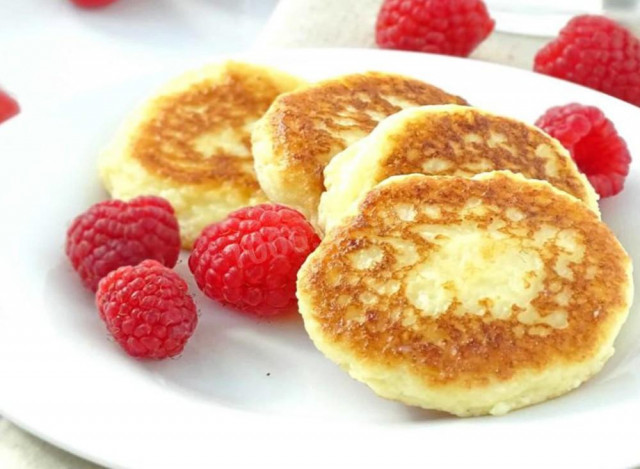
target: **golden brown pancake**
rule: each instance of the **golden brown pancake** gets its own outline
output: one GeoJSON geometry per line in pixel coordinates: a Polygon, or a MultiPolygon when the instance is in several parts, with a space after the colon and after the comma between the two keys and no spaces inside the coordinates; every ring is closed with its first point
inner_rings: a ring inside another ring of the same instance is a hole
{"type": "Polygon", "coordinates": [[[534,179],[547,180],[556,187],[580,199],[598,214],[597,195],[584,175],[580,173],[567,150],[556,140],[535,127],[511,118],[497,115],[477,108],[453,105],[413,107],[383,120],[369,136],[335,156],[324,171],[326,191],[322,196],[319,211],[319,224],[325,231],[338,224],[341,219],[357,209],[357,205],[371,188],[390,176],[416,173],[444,176],[470,176],[491,170],[509,170],[534,179]]]}
{"type": "Polygon", "coordinates": [[[321,194],[324,190],[323,171],[333,156],[370,133],[380,120],[405,108],[416,106],[447,103],[466,104],[464,100],[433,86],[415,79],[402,76],[375,72],[342,76],[317,83],[280,96],[275,100],[252,134],[253,149],[257,176],[262,188],[271,200],[289,205],[301,211],[315,224],[317,220],[317,208],[321,194]]]}
{"type": "Polygon", "coordinates": [[[152,194],[164,197],[172,203],[179,219],[183,247],[188,248],[206,225],[224,218],[230,212],[245,206],[268,201],[256,179],[251,151],[250,136],[253,126],[279,94],[293,89],[303,83],[298,79],[273,69],[256,65],[229,61],[188,73],[171,82],[145,103],[130,117],[111,146],[106,150],[100,163],[101,176],[106,187],[114,198],[128,199],[143,194],[152,194]]]}
{"type": "Polygon", "coordinates": [[[612,354],[614,339],[626,318],[633,293],[630,259],[611,231],[583,203],[543,181],[531,180],[509,172],[492,172],[469,178],[416,175],[398,176],[387,179],[367,195],[356,214],[331,231],[301,268],[298,277],[299,306],[308,332],[317,347],[353,377],[369,385],[379,395],[410,404],[460,415],[500,414],[563,394],[597,373],[612,354]]]}

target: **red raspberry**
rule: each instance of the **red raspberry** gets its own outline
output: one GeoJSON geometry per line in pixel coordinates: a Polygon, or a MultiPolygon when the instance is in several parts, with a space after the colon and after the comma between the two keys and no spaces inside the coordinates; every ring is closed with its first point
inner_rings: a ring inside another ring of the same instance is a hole
{"type": "Polygon", "coordinates": [[[20,110],[18,103],[9,95],[1,90],[0,91],[0,123],[1,123],[18,114],[20,110]]]}
{"type": "Polygon", "coordinates": [[[260,316],[272,316],[292,310],[297,304],[295,293],[297,272],[306,258],[317,246],[320,240],[304,217],[298,212],[287,207],[273,204],[264,204],[238,210],[222,221],[208,226],[196,241],[188,264],[200,289],[209,297],[247,312],[260,316]]]}
{"type": "Polygon", "coordinates": [[[74,4],[80,7],[85,8],[98,8],[103,7],[115,2],[117,0],[71,0],[74,4]]]}
{"type": "Polygon", "coordinates": [[[540,50],[534,58],[534,71],[553,76],[589,87],[619,98],[640,107],[640,40],[628,30],[614,21],[602,16],[592,15],[582,15],[574,18],[561,30],[559,36],[540,50]]]}
{"type": "Polygon", "coordinates": [[[74,220],[67,232],[66,252],[74,268],[79,274],[86,286],[95,291],[100,279],[116,268],[127,265],[135,265],[146,259],[154,259],[169,267],[173,267],[177,261],[180,249],[179,227],[172,207],[166,200],[153,196],[141,196],[126,202],[119,200],[108,200],[94,205],[74,220]]]}
{"type": "Polygon", "coordinates": [[[385,0],[378,15],[376,27],[376,41],[379,47],[427,52],[457,56],[468,56],[493,30],[495,23],[488,13],[486,6],[482,0],[385,0]]]}
{"type": "Polygon", "coordinates": [[[550,108],[536,121],[536,125],[558,140],[569,150],[579,169],[585,174],[596,191],[602,197],[612,196],[618,193],[623,189],[625,178],[628,173],[631,158],[626,143],[618,134],[612,122],[596,107],[573,103],[567,105],[550,108]]]}
{"type": "Polygon", "coordinates": [[[146,260],[135,266],[127,266],[121,267],[110,273],[100,281],[96,297],[96,303],[101,317],[105,322],[110,333],[129,355],[137,357],[160,359],[174,356],[181,353],[186,343],[193,333],[197,324],[197,315],[195,303],[189,294],[187,284],[178,274],[154,260],[146,260]]]}

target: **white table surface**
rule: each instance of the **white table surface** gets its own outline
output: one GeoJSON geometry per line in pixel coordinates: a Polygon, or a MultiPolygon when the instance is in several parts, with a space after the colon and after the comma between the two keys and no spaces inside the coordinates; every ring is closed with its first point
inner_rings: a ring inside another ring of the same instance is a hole
{"type": "MultiPolygon", "coordinates": [[[[83,10],[76,8],[67,0],[0,0],[0,86],[15,96],[21,105],[22,113],[16,119],[50,106],[79,93],[96,90],[122,80],[187,59],[245,50],[251,47],[374,47],[372,27],[381,0],[282,0],[276,8],[277,0],[122,0],[102,10],[83,10]],[[124,67],[130,72],[124,78],[118,71],[124,67]],[[275,7],[275,12],[264,28],[275,7]]],[[[0,417],[0,468],[34,469],[38,468],[84,469],[96,466],[49,445],[23,431],[0,417]]],[[[474,54],[475,58],[530,68],[535,51],[544,43],[545,39],[494,33],[474,54]]]]}

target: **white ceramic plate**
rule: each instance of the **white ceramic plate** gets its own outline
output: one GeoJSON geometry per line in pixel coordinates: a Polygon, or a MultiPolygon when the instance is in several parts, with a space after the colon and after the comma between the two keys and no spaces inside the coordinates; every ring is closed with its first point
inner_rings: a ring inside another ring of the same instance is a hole
{"type": "MultiPolygon", "coordinates": [[[[129,80],[124,69],[122,84],[64,103],[47,113],[23,116],[0,127],[0,200],[2,261],[0,265],[2,292],[0,299],[0,412],[28,430],[79,455],[114,467],[183,467],[192,463],[222,467],[246,465],[290,467],[350,465],[392,467],[453,463],[499,465],[579,465],[583,467],[628,467],[640,463],[636,428],[640,416],[640,320],[635,307],[617,341],[617,353],[598,376],[569,395],[501,417],[461,419],[415,409],[378,398],[364,386],[352,380],[314,349],[299,320],[259,322],[222,308],[202,296],[190,281],[202,314],[198,329],[180,358],[161,362],[143,362],[130,359],[109,339],[93,305],[93,299],[71,269],[63,253],[65,229],[75,215],[105,196],[96,175],[96,156],[129,109],[165,79],[184,70],[176,68],[129,80]]],[[[305,50],[256,54],[245,59],[269,64],[314,80],[346,72],[375,69],[410,74],[461,95],[477,106],[532,122],[549,107],[573,101],[600,106],[626,138],[633,155],[640,159],[640,109],[591,90],[532,73],[470,60],[418,54],[364,50],[305,50]]],[[[634,259],[640,259],[640,183],[638,169],[634,163],[623,194],[601,202],[603,216],[634,259]]],[[[184,259],[176,270],[190,280],[184,259]]]]}

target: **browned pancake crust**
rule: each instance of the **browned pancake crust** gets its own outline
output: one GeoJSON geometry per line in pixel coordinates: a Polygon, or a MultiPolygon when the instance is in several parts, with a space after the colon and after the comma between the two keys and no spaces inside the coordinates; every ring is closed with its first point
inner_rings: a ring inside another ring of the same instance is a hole
{"type": "Polygon", "coordinates": [[[404,369],[421,378],[430,386],[455,383],[470,387],[487,384],[491,380],[505,380],[524,369],[539,370],[550,364],[585,360],[594,354],[609,327],[625,309],[626,301],[628,257],[608,228],[597,219],[596,215],[576,200],[551,191],[547,186],[523,184],[503,176],[483,181],[454,178],[411,176],[416,181],[402,186],[380,187],[371,192],[363,203],[361,213],[349,224],[332,232],[322,244],[323,254],[312,259],[305,284],[314,286],[308,292],[315,318],[328,338],[363,362],[404,369]],[[524,229],[525,233],[513,236],[529,237],[541,226],[547,224],[559,229],[574,229],[586,249],[583,262],[570,264],[574,278],[573,283],[558,275],[552,267],[559,254],[557,247],[541,252],[546,276],[544,287],[531,303],[543,317],[559,307],[554,301],[555,294],[568,286],[574,294],[568,306],[568,327],[559,330],[549,327],[546,336],[522,334],[522,325],[515,317],[516,309],[510,319],[496,320],[489,315],[453,314],[455,303],[442,315],[435,317],[423,315],[407,300],[402,288],[395,294],[379,296],[373,307],[361,302],[361,294],[375,291],[365,285],[372,278],[382,284],[407,274],[394,265],[394,257],[402,253],[383,242],[385,236],[409,240],[416,245],[421,259],[427,259],[434,247],[411,228],[421,224],[455,225],[462,222],[458,212],[472,197],[500,209],[481,216],[466,217],[484,228],[497,220],[504,220],[506,233],[524,229]],[[442,218],[433,219],[419,211],[414,222],[406,223],[391,215],[396,204],[416,202],[441,206],[442,218]],[[374,245],[384,250],[382,262],[368,270],[356,271],[349,262],[349,254],[374,245]],[[525,214],[523,221],[513,222],[504,214],[508,207],[515,207],[525,214]],[[411,328],[401,324],[406,313],[416,314],[416,322],[411,328]],[[587,280],[589,268],[596,268],[593,280],[587,280]],[[393,311],[401,312],[399,319],[392,316],[393,311]]]}
{"type": "Polygon", "coordinates": [[[259,119],[273,101],[283,90],[267,76],[247,70],[243,64],[228,63],[224,77],[196,82],[185,91],[160,97],[155,100],[147,114],[153,116],[139,128],[132,143],[132,155],[150,172],[169,179],[190,184],[221,183],[231,180],[236,188],[244,187],[252,193],[260,189],[254,174],[251,150],[250,132],[244,128],[245,124],[259,119]],[[213,155],[204,155],[191,145],[200,135],[228,130],[241,135],[242,145],[247,153],[243,155],[231,154],[219,148],[213,155]]]}
{"type": "Polygon", "coordinates": [[[285,158],[284,164],[304,173],[309,179],[308,188],[319,193],[324,191],[323,170],[332,157],[347,147],[349,143],[340,134],[347,133],[360,139],[369,134],[380,120],[410,106],[441,104],[467,104],[464,99],[447,93],[436,87],[412,78],[384,73],[369,72],[362,74],[353,74],[330,80],[281,96],[276,102],[269,114],[269,123],[273,131],[273,152],[285,158]],[[405,105],[398,105],[400,101],[405,105]]]}
{"type": "Polygon", "coordinates": [[[550,138],[541,132],[532,131],[531,127],[512,119],[483,113],[469,108],[463,112],[443,113],[432,116],[426,115],[406,123],[400,135],[389,137],[389,144],[385,148],[388,156],[381,166],[376,180],[381,181],[389,176],[425,172],[423,166],[431,157],[448,162],[448,167],[435,171],[427,171],[440,176],[452,175],[461,176],[471,176],[483,171],[508,170],[522,174],[528,178],[546,180],[556,187],[584,201],[591,199],[585,187],[586,181],[580,178],[563,149],[550,147],[550,138]],[[548,147],[552,157],[532,154],[541,145],[548,147]],[[555,175],[546,169],[546,165],[551,160],[554,164],[555,175]],[[470,134],[479,137],[477,142],[464,141],[470,134]],[[500,142],[490,143],[496,135],[501,135],[500,142]]]}

